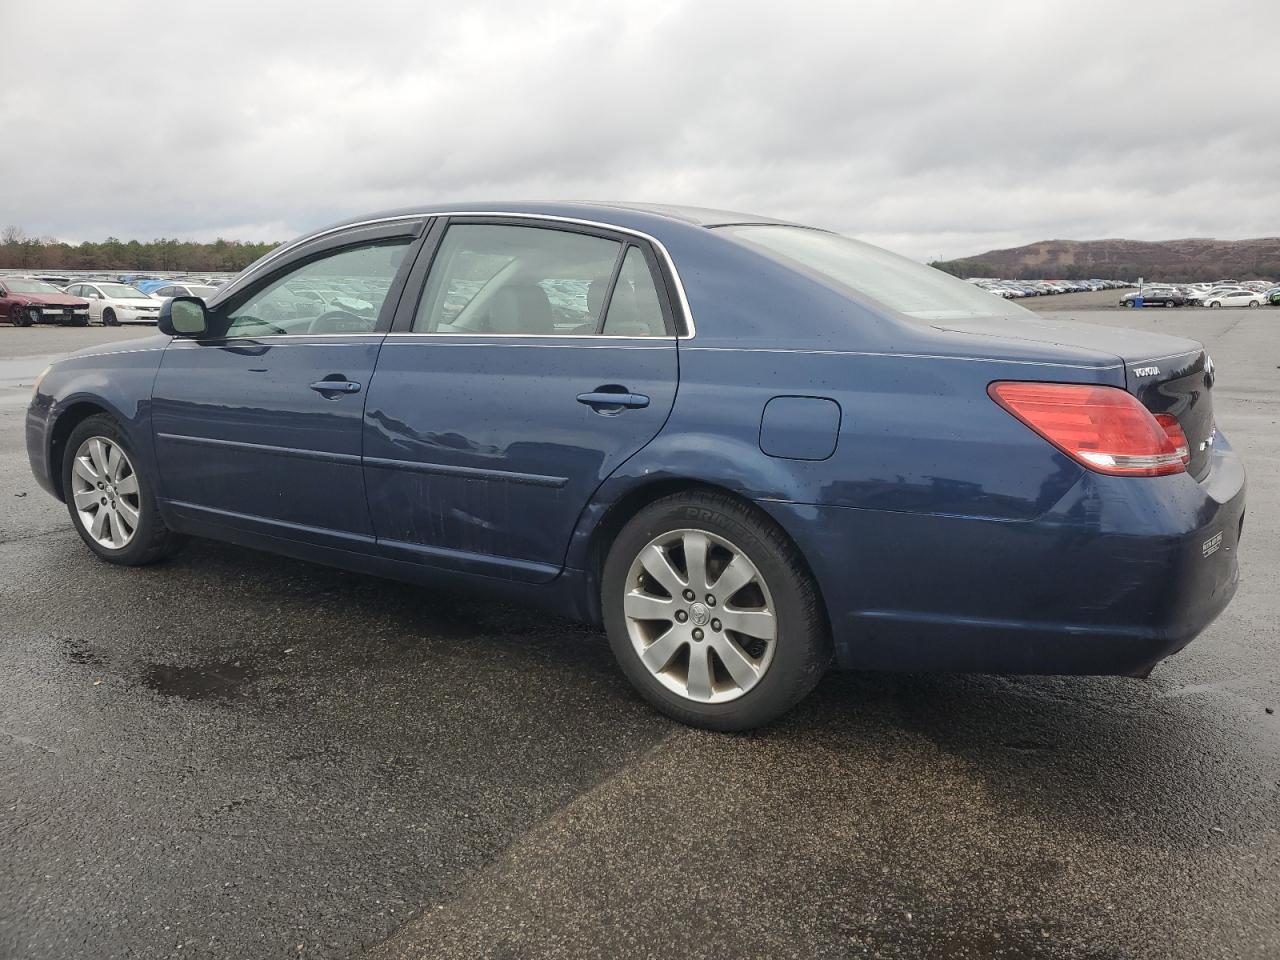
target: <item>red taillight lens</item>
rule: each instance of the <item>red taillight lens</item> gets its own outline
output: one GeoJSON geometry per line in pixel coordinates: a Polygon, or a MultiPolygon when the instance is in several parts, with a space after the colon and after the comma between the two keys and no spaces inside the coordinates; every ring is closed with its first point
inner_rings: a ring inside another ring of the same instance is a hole
{"type": "Polygon", "coordinates": [[[1018,382],[992,382],[987,393],[1004,409],[1082,465],[1100,473],[1125,476],[1158,476],[1183,472],[1188,458],[1187,442],[1176,420],[1168,415],[1153,416],[1135,397],[1116,387],[1095,385],[1018,382]]]}
{"type": "Polygon", "coordinates": [[[1171,414],[1162,413],[1155,415],[1155,419],[1162,427],[1173,444],[1184,465],[1188,464],[1190,460],[1190,449],[1186,436],[1176,417],[1171,414]]]}

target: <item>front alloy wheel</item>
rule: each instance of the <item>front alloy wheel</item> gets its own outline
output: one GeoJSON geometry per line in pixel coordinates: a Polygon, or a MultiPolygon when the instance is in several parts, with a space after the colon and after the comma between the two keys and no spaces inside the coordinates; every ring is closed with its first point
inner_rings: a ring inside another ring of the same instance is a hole
{"type": "Polygon", "coordinates": [[[769,667],[775,649],[777,626],[771,595],[762,575],[746,554],[727,539],[705,531],[684,528],[657,537],[643,548],[629,569],[623,605],[628,635],[641,664],[663,685],[680,696],[702,703],[718,703],[737,699],[755,687],[769,667]]]}
{"type": "Polygon", "coordinates": [[[61,489],[74,526],[88,547],[101,559],[123,566],[138,566],[153,563],[170,555],[182,545],[184,538],[169,529],[160,514],[151,479],[123,429],[110,415],[98,414],[87,418],[72,429],[61,456],[61,489]]]}
{"type": "Polygon", "coordinates": [[[72,494],[78,520],[87,534],[103,548],[119,551],[129,545],[139,525],[141,505],[138,479],[132,463],[121,447],[106,437],[94,436],[84,440],[77,449],[71,472],[72,494]]]}

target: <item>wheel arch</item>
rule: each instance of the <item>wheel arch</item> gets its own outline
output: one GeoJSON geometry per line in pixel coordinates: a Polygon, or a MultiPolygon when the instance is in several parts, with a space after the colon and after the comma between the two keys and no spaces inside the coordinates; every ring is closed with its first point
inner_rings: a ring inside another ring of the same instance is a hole
{"type": "Polygon", "coordinates": [[[78,400],[68,406],[57,415],[50,432],[49,451],[49,475],[58,499],[65,501],[65,492],[63,488],[63,463],[67,441],[77,426],[92,416],[103,414],[119,419],[116,413],[104,405],[90,400],[78,400]]]}
{"type": "Polygon", "coordinates": [[[587,593],[582,604],[590,623],[601,627],[603,620],[600,599],[600,590],[604,567],[611,546],[627,522],[648,506],[666,497],[681,493],[703,493],[732,499],[757,516],[764,522],[777,528],[791,545],[800,559],[801,571],[809,580],[817,594],[824,618],[830,618],[821,584],[799,544],[785,526],[749,498],[726,486],[693,477],[665,476],[635,485],[609,503],[591,530],[586,550],[584,586],[587,593]]]}

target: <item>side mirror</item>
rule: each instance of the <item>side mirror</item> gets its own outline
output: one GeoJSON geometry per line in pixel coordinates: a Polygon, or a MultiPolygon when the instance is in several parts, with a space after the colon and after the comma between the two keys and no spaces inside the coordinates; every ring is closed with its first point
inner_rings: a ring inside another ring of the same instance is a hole
{"type": "Polygon", "coordinates": [[[158,321],[159,332],[175,337],[198,338],[205,336],[208,332],[208,316],[204,301],[197,297],[181,296],[167,300],[161,308],[158,321]]]}

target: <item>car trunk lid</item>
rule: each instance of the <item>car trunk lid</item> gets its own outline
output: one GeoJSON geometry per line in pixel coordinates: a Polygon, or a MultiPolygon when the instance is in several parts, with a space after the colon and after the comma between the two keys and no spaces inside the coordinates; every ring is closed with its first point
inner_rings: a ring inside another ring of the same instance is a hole
{"type": "Polygon", "coordinates": [[[1212,398],[1214,375],[1212,362],[1201,344],[1190,339],[1136,330],[1057,320],[993,317],[959,321],[935,322],[937,329],[978,336],[1039,342],[1048,345],[1096,350],[1114,355],[1124,364],[1126,389],[1154,414],[1167,413],[1176,417],[1187,438],[1190,458],[1187,471],[1198,480],[1207,474],[1215,431],[1212,398]]]}

